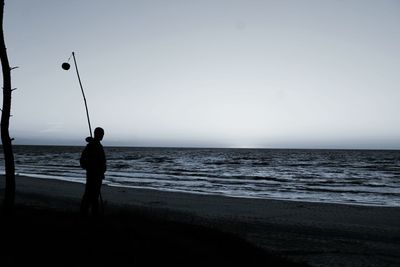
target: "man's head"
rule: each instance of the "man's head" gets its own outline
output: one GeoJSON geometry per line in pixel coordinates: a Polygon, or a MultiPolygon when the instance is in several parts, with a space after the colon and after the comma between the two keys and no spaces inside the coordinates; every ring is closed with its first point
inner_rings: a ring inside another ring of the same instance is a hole
{"type": "Polygon", "coordinates": [[[104,135],[104,131],[101,127],[97,127],[94,131],[94,139],[100,141],[102,140],[104,135]]]}

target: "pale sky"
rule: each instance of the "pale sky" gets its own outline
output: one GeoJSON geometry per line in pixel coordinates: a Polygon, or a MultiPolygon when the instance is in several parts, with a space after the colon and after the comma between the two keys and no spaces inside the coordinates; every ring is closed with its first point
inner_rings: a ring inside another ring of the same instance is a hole
{"type": "Polygon", "coordinates": [[[13,86],[19,89],[13,93],[11,131],[16,144],[65,144],[84,145],[84,137],[89,135],[84,106],[76,74],[73,69],[65,72],[60,65],[75,51],[82,80],[86,93],[93,127],[102,126],[106,132],[104,145],[151,146],[262,147],[269,148],[400,148],[400,1],[337,0],[293,1],[209,0],[154,1],[114,0],[6,0],[5,15],[5,36],[11,65],[20,67],[12,73],[13,86]]]}

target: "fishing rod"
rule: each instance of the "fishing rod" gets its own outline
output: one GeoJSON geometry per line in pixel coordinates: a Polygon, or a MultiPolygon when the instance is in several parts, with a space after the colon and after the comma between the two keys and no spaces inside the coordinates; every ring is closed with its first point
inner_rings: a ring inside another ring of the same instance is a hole
{"type": "Polygon", "coordinates": [[[67,62],[65,62],[62,64],[62,68],[65,70],[69,70],[70,68],[70,64],[68,63],[72,55],[74,62],[75,68],[82,94],[85,106],[87,118],[89,128],[90,136],[91,138],[92,136],[92,131],[89,114],[87,103],[87,102],[84,91],[80,76],[76,60],[75,54],[73,51],[72,54],[69,58],[67,62]]]}

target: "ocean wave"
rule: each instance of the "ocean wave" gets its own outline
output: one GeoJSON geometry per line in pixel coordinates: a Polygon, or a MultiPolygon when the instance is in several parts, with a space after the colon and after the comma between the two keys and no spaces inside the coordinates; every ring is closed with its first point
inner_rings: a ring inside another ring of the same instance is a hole
{"type": "MultiPolygon", "coordinates": [[[[119,148],[105,148],[108,160],[108,168],[105,183],[115,186],[146,188],[161,190],[175,190],[194,193],[217,194],[239,197],[273,198],[346,203],[367,203],[385,205],[392,205],[400,202],[399,190],[400,186],[400,151],[319,150],[217,149],[119,148]]],[[[85,182],[85,171],[79,167],[79,158],[82,148],[72,147],[15,146],[16,172],[39,178],[67,180],[85,182]]]]}

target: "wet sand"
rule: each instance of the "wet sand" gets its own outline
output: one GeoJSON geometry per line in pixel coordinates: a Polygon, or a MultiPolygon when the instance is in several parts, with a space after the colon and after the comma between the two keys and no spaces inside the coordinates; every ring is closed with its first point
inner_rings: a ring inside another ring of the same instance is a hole
{"type": "MultiPolygon", "coordinates": [[[[235,198],[220,196],[200,195],[172,192],[103,186],[102,194],[106,204],[106,216],[114,216],[118,210],[134,214],[140,214],[141,218],[150,218],[155,225],[163,225],[164,222],[181,224],[187,227],[198,227],[246,240],[250,245],[265,249],[267,253],[287,258],[296,262],[305,262],[313,266],[400,266],[400,208],[301,202],[291,201],[235,198]]],[[[33,209],[43,209],[65,214],[76,214],[79,208],[79,202],[84,188],[83,184],[25,177],[17,177],[17,205],[23,206],[22,210],[33,209]]],[[[183,243],[195,243],[200,239],[192,236],[194,232],[190,229],[188,236],[182,233],[170,236],[170,239],[184,239],[183,243]]],[[[225,242],[230,239],[225,237],[213,239],[225,242]]],[[[0,188],[4,187],[3,176],[0,180],[0,188]]],[[[170,230],[157,233],[162,236],[170,230]]],[[[142,240],[146,240],[145,234],[142,240]]],[[[200,245],[194,248],[200,249],[200,245]]]]}

